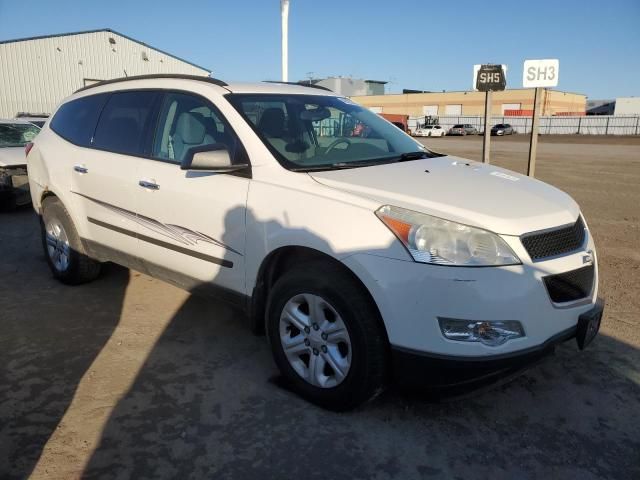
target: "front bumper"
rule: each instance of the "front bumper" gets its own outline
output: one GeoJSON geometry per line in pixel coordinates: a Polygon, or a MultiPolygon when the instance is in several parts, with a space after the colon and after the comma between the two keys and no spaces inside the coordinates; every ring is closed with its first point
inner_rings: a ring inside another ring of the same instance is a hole
{"type": "MultiPolygon", "coordinates": [[[[369,290],[381,313],[392,348],[438,356],[454,357],[462,361],[476,357],[490,359],[500,355],[510,355],[538,348],[556,336],[576,328],[580,315],[592,309],[596,303],[598,290],[598,272],[595,264],[592,290],[585,298],[565,303],[553,303],[542,280],[546,276],[566,272],[584,267],[585,253],[594,251],[591,235],[583,250],[561,257],[535,263],[530,260],[518,237],[502,236],[522,261],[521,265],[473,268],[437,266],[361,253],[344,258],[343,262],[358,276],[369,290]],[[462,342],[444,338],[437,318],[445,318],[478,321],[519,321],[524,329],[524,335],[495,347],[476,342],[462,342]]],[[[595,262],[595,253],[589,257],[595,262]]]]}
{"type": "Polygon", "coordinates": [[[580,349],[585,348],[584,339],[587,325],[582,325],[583,320],[587,320],[595,314],[598,320],[588,340],[593,340],[598,332],[600,321],[604,307],[604,300],[598,299],[596,305],[580,317],[581,321],[576,325],[554,335],[541,344],[516,352],[491,356],[471,357],[459,357],[424,353],[398,347],[392,348],[392,362],[395,380],[400,384],[407,386],[447,387],[474,383],[489,378],[499,377],[522,369],[552,353],[559,344],[566,342],[575,338],[580,349]]]}
{"type": "Polygon", "coordinates": [[[474,383],[489,378],[493,378],[508,374],[526,367],[552,353],[557,345],[572,339],[576,337],[576,327],[572,327],[555,335],[539,346],[529,348],[518,352],[487,357],[460,357],[425,353],[399,347],[391,348],[394,380],[403,386],[418,387],[426,386],[431,387],[447,387],[474,383]]]}
{"type": "Polygon", "coordinates": [[[22,205],[30,203],[29,185],[26,165],[8,167],[0,167],[0,203],[12,205],[22,205]]]}

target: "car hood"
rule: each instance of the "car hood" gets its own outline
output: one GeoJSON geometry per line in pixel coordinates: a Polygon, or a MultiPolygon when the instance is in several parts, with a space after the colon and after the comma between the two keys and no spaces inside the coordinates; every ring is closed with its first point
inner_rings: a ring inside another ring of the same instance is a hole
{"type": "Polygon", "coordinates": [[[319,183],[379,202],[381,206],[387,204],[397,206],[486,229],[505,235],[516,235],[575,222],[579,214],[579,207],[567,194],[543,182],[501,168],[451,156],[443,156],[413,161],[350,169],[315,172],[309,174],[319,183]]]}
{"type": "Polygon", "coordinates": [[[24,147],[0,147],[0,167],[14,166],[21,165],[26,165],[26,160],[25,151],[24,147]]]}

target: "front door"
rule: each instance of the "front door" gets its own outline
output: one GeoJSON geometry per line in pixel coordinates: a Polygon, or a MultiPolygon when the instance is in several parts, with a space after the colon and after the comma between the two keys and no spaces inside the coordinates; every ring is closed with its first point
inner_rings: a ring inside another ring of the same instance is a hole
{"type": "Polygon", "coordinates": [[[250,179],[246,175],[185,171],[179,165],[191,149],[224,145],[233,157],[241,155],[242,147],[236,136],[220,113],[208,100],[193,94],[166,92],[161,106],[151,152],[152,159],[144,161],[138,172],[138,185],[136,199],[139,248],[139,256],[151,274],[169,279],[190,290],[209,289],[213,284],[231,293],[245,293],[244,264],[246,203],[250,179]]]}

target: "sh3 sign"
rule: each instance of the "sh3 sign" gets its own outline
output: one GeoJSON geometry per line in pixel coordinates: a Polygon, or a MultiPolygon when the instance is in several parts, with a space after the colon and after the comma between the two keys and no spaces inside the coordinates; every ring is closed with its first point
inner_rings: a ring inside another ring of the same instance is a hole
{"type": "Polygon", "coordinates": [[[523,88],[549,87],[554,87],[558,85],[559,67],[559,59],[543,59],[541,60],[527,60],[524,62],[523,77],[523,88]]]}

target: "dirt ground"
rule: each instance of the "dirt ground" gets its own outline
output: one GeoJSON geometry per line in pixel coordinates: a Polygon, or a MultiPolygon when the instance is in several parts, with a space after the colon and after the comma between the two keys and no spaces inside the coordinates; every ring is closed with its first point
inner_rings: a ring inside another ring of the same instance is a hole
{"type": "MultiPolygon", "coordinates": [[[[225,305],[199,298],[141,274],[111,264],[96,282],[78,287],[64,287],[50,277],[39,242],[37,219],[29,209],[0,214],[0,479],[147,478],[309,479],[520,478],[640,479],[640,138],[592,137],[540,137],[537,177],[568,191],[581,205],[598,244],[601,295],[606,298],[606,312],[600,337],[583,353],[571,342],[560,346],[555,354],[510,381],[454,398],[433,399],[393,389],[353,413],[337,414],[317,409],[281,387],[264,338],[251,336],[246,319],[225,305]]],[[[527,138],[521,136],[493,139],[493,163],[522,172],[526,169],[527,138]]],[[[480,159],[481,137],[424,139],[433,150],[480,159]]]]}

